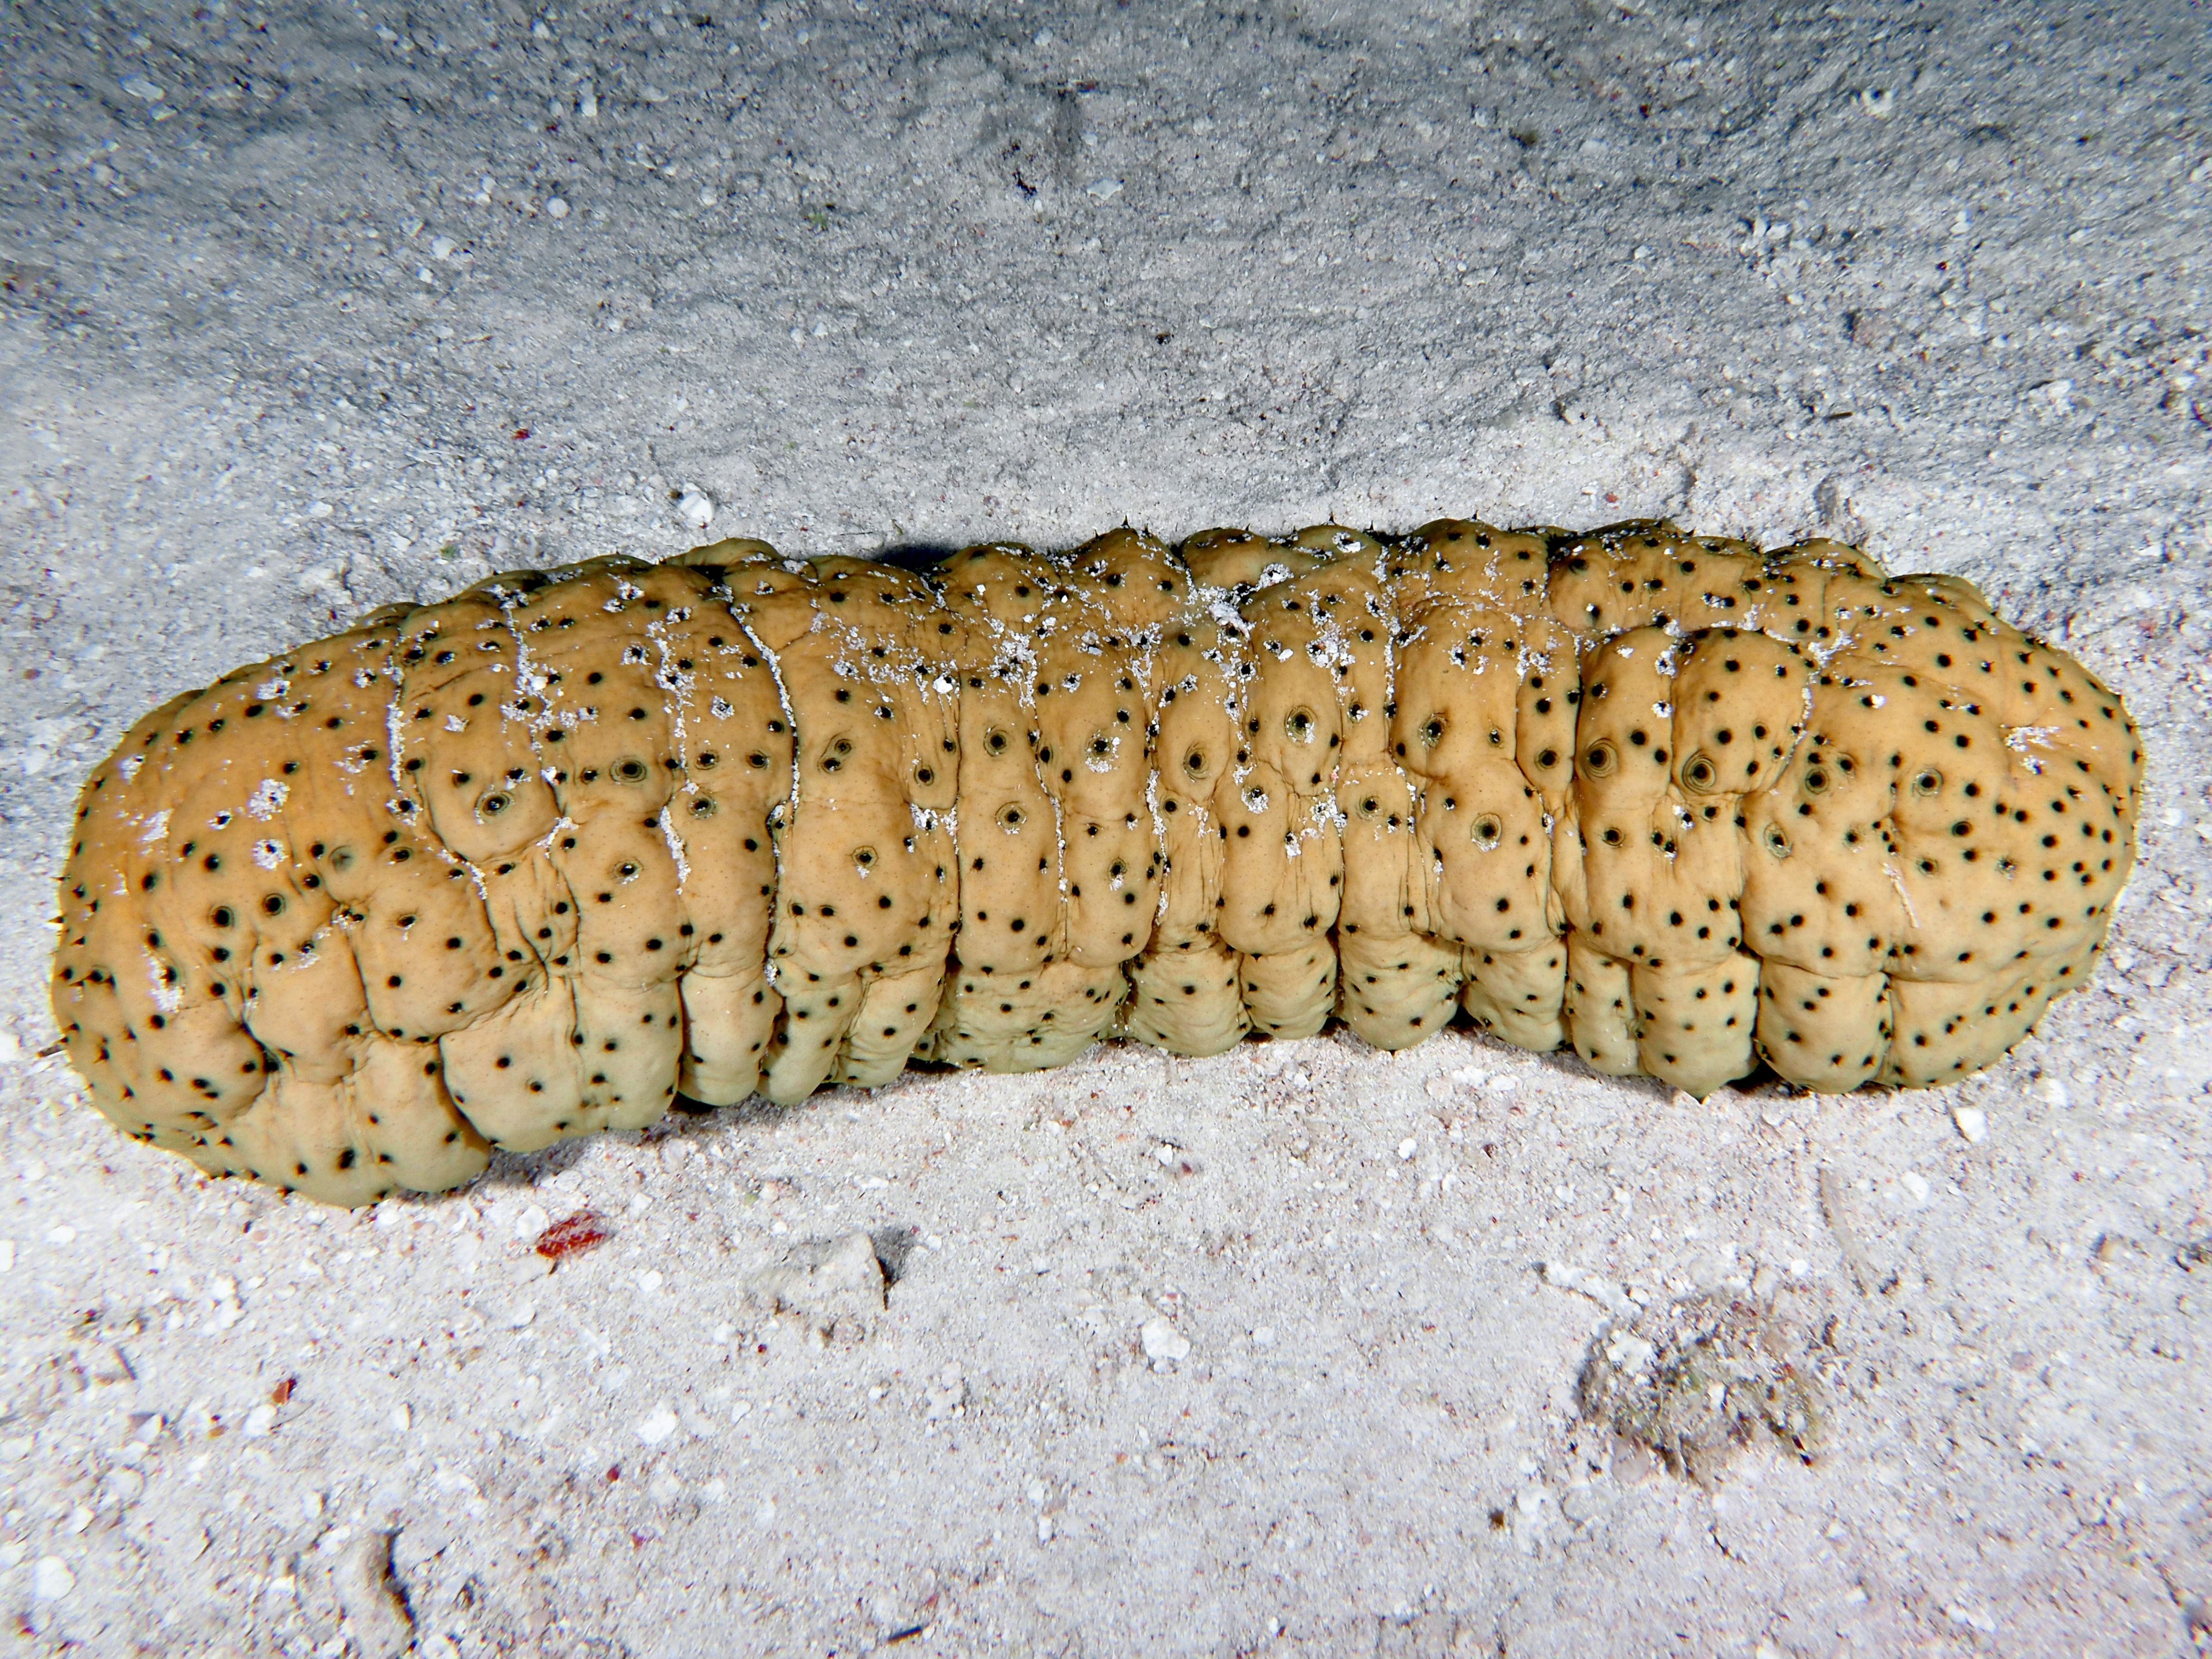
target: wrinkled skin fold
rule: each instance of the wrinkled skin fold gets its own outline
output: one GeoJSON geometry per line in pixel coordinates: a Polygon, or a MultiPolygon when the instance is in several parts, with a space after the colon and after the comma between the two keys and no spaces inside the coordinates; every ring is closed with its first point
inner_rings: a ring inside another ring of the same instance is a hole
{"type": "Polygon", "coordinates": [[[1213,530],[1174,548],[1125,527],[1058,556],[1006,544],[968,548],[927,573],[726,540],[654,566],[624,558],[495,578],[435,605],[397,607],[156,709],[87,781],[63,879],[52,1006],[94,1103],[125,1133],[198,1164],[343,1205],[470,1181],[490,1152],[653,1121],[677,1100],[798,1102],[827,1084],[883,1085],[912,1060],[1002,1070],[1052,1066],[1116,1034],[1189,1055],[1343,1024],[1382,1048],[1417,1044],[1462,1013],[1505,1042],[1705,1094],[1759,1065],[1816,1091],[1944,1083],[1996,1061],[2092,969],[2132,859],[2142,755],[2120,701],[2072,659],[2010,628],[1957,578],[1887,575],[1862,552],[1820,540],[1773,551],[1642,521],[1583,535],[1446,520],[1393,540],[1327,525],[1277,539],[1213,530]]]}

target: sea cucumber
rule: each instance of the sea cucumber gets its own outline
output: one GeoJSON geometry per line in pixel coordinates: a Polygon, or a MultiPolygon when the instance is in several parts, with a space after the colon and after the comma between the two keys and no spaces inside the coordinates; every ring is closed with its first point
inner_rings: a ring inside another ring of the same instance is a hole
{"type": "Polygon", "coordinates": [[[1053,1066],[1114,1035],[1194,1055],[1342,1024],[1386,1049],[1420,1042],[1462,1013],[1503,1041],[1705,1094],[1764,1065],[1808,1090],[1940,1084],[1994,1062],[2090,971],[2132,860],[2142,757],[2121,702],[2076,662],[1998,620],[1973,586],[1948,575],[1887,576],[1865,553],[1820,539],[1773,550],[1642,520],[1582,534],[1445,520],[1395,538],[1324,524],[1279,538],[1216,529],[1170,546],[1125,526],[1058,556],[1005,543],[968,548],[927,570],[724,540],[654,565],[623,556],[493,578],[440,604],[384,607],[344,631],[174,699],[141,721],[84,785],[62,884],[52,1001],[72,1061],[118,1127],[200,1164],[341,1204],[468,1182],[490,1152],[657,1120],[675,1101],[797,1103],[828,1083],[885,1084],[910,1061],[1006,1070],[1053,1066]]]}

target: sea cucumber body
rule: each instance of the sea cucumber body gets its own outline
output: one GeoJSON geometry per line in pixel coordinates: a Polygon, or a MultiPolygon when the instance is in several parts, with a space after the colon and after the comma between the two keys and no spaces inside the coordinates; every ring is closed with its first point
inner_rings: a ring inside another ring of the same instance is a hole
{"type": "Polygon", "coordinates": [[[1326,525],[1281,539],[1211,531],[1176,549],[1125,528],[1054,557],[1010,544],[969,548],[927,573],[726,541],[656,566],[622,558],[495,579],[440,605],[396,608],[155,710],[87,781],[64,875],[52,1001],[73,1061],[120,1128],[201,1164],[344,1204],[468,1181],[489,1152],[654,1121],[676,1100],[797,1102],[829,1083],[884,1084],[913,1060],[1006,1070],[1056,1065],[1115,1033],[1188,1054],[1343,1024],[1390,1049],[1421,1042],[1462,1012],[1503,1040],[1705,1094],[1759,1063],[1812,1090],[1941,1083],[1991,1063],[2088,973],[2131,862],[2142,757],[2120,702],[2072,659],[2018,633],[1955,578],[1885,575],[1861,552],[1821,541],[1772,552],[1643,521],[1583,536],[1444,520],[1394,541],[1326,525]]]}

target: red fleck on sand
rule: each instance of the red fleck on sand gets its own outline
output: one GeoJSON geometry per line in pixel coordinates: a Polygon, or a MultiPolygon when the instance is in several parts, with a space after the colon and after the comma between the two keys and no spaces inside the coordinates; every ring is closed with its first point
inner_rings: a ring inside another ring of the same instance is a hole
{"type": "Polygon", "coordinates": [[[550,1224],[540,1234],[533,1245],[537,1253],[555,1261],[597,1246],[611,1237],[603,1218],[596,1212],[586,1209],[550,1224]]]}

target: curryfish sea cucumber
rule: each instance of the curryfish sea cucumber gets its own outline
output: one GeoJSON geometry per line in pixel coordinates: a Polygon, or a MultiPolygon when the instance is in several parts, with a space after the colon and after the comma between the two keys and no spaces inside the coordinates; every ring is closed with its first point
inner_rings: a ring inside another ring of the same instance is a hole
{"type": "Polygon", "coordinates": [[[1774,550],[1641,520],[1583,534],[1444,520],[1396,538],[1323,524],[1281,538],[1214,529],[1175,547],[1125,526],[1058,556],[1004,543],[968,548],[927,571],[726,539],[656,565],[623,556],[492,578],[436,605],[385,606],[344,631],[173,699],[141,721],[84,785],[64,875],[52,1001],[72,1061],[115,1124],[204,1168],[346,1205],[468,1182],[490,1152],[653,1121],[677,1101],[797,1103],[826,1084],[884,1085],[912,1060],[1002,1070],[1052,1066],[1115,1035],[1194,1055],[1342,1024],[1385,1049],[1420,1042],[1462,1012],[1503,1041],[1706,1094],[1759,1065],[1811,1091],[1943,1083],[1996,1060],[2092,969],[2132,860],[2142,757],[2121,702],[2076,662],[1997,619],[1974,586],[1948,575],[1887,576],[1866,554],[1821,539],[1774,550]]]}

